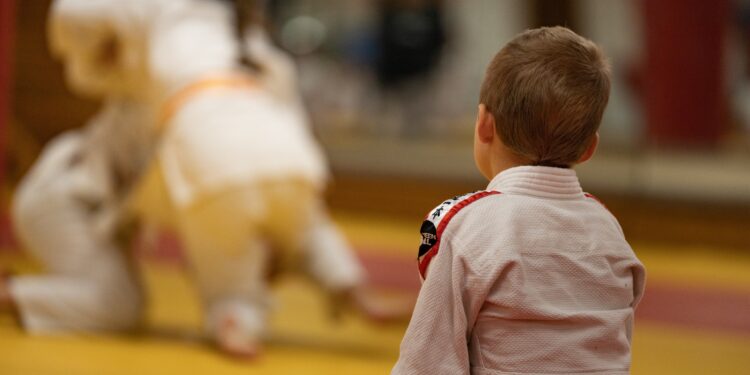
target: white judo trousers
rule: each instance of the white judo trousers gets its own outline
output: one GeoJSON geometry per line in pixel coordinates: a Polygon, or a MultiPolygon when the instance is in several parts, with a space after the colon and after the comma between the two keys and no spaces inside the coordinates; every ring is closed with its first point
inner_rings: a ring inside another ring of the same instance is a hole
{"type": "Polygon", "coordinates": [[[179,234],[190,261],[190,272],[199,290],[205,310],[205,324],[210,334],[216,332],[222,321],[230,317],[250,336],[261,335],[266,327],[266,317],[272,304],[268,294],[269,277],[278,261],[283,268],[299,267],[329,292],[345,291],[363,283],[363,271],[347,243],[326,213],[316,189],[304,180],[293,178],[262,181],[237,189],[216,194],[186,208],[160,206],[172,212],[153,212],[157,205],[149,202],[163,201],[168,195],[160,170],[153,170],[136,199],[136,205],[144,209],[140,214],[152,218],[162,217],[175,220],[171,225],[179,234]]]}

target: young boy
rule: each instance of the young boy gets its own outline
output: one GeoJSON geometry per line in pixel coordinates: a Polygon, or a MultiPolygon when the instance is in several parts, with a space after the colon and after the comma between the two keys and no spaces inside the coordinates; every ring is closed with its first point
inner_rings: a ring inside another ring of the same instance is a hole
{"type": "Polygon", "coordinates": [[[629,373],[633,315],[644,289],[644,268],[630,248],[616,219],[592,196],[583,192],[572,167],[591,158],[599,141],[597,131],[608,99],[610,86],[608,64],[598,46],[563,27],[533,29],[516,36],[495,57],[486,71],[475,129],[474,155],[477,167],[490,182],[486,191],[449,199],[430,212],[422,227],[423,242],[419,252],[419,270],[424,282],[393,374],[625,374],[629,373]]]}

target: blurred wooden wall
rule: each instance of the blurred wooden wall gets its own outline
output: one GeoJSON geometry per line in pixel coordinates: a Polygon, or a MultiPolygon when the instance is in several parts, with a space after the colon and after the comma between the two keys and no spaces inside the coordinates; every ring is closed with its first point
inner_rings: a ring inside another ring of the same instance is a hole
{"type": "Polygon", "coordinates": [[[11,181],[17,180],[18,176],[26,170],[41,146],[54,136],[67,129],[81,126],[96,110],[98,103],[82,99],[71,94],[65,86],[61,64],[53,59],[48,50],[46,30],[46,20],[51,1],[47,0],[16,0],[15,36],[13,54],[13,86],[11,92],[11,117],[7,148],[8,177],[11,181]]]}

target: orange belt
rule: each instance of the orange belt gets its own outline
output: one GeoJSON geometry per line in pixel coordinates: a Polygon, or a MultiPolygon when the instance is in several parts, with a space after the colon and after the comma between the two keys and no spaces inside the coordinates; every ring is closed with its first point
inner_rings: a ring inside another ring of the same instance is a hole
{"type": "Polygon", "coordinates": [[[231,73],[229,74],[211,76],[194,82],[184,87],[168,98],[162,107],[158,118],[157,129],[160,132],[164,130],[168,123],[174,115],[186,102],[199,93],[206,90],[223,88],[238,89],[256,89],[259,83],[249,75],[241,73],[231,73]]]}

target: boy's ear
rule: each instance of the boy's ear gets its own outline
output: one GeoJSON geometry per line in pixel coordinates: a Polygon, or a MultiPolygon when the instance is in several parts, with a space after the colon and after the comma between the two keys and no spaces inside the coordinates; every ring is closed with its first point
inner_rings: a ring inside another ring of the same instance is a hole
{"type": "Polygon", "coordinates": [[[579,164],[588,161],[594,154],[597,148],[599,141],[599,136],[598,132],[596,132],[589,145],[577,162],[577,164],[579,164]]]}
{"type": "Polygon", "coordinates": [[[476,123],[476,135],[479,141],[483,143],[492,143],[495,136],[495,120],[493,115],[489,112],[484,104],[480,104],[478,109],[478,113],[476,123]]]}

